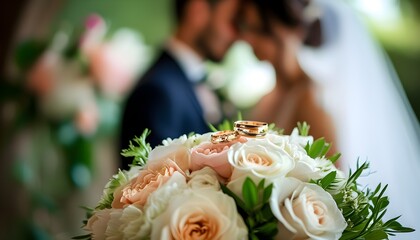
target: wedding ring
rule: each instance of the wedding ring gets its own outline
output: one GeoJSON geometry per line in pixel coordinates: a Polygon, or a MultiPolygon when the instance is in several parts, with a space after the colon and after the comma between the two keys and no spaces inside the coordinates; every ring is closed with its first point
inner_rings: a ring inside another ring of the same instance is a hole
{"type": "Polygon", "coordinates": [[[214,144],[225,142],[229,142],[235,140],[239,137],[238,133],[235,131],[229,130],[225,130],[227,131],[219,131],[211,135],[211,142],[214,144]]]}
{"type": "Polygon", "coordinates": [[[240,135],[251,137],[260,137],[265,136],[268,130],[268,125],[266,122],[252,121],[236,121],[234,124],[234,130],[238,132],[239,136],[240,135]]]}

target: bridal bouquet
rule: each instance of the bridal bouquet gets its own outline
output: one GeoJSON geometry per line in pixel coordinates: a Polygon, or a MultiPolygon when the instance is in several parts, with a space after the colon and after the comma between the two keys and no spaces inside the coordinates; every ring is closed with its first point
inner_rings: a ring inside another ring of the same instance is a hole
{"type": "Polygon", "coordinates": [[[164,140],[161,145],[152,149],[146,141],[148,130],[134,140],[136,146],[131,142],[129,148],[123,151],[123,156],[134,157],[133,164],[129,171],[119,171],[106,186],[102,197],[95,209],[88,209],[85,224],[88,235],[77,237],[79,239],[385,239],[397,232],[408,232],[414,230],[401,226],[397,221],[398,217],[387,221],[382,219],[389,201],[384,194],[386,187],[379,186],[372,191],[359,189],[356,181],[363,171],[368,168],[368,163],[363,163],[347,176],[333,165],[340,155],[327,156],[330,145],[323,138],[315,140],[308,134],[309,126],[301,123],[290,135],[284,135],[272,126],[262,122],[248,121],[236,121],[233,128],[229,125],[223,130],[201,135],[197,134],[164,140]]]}

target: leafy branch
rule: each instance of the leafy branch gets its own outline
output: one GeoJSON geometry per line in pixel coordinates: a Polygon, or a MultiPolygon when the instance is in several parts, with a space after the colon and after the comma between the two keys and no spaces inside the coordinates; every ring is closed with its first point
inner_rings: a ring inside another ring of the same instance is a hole
{"type": "Polygon", "coordinates": [[[388,235],[393,235],[396,233],[411,232],[415,229],[404,227],[399,223],[397,221],[399,217],[393,218],[384,223],[382,219],[386,213],[386,209],[389,203],[388,197],[384,195],[387,188],[386,184],[383,188],[380,183],[372,193],[369,188],[364,191],[358,189],[357,179],[361,176],[362,172],[369,168],[369,164],[366,162],[361,165],[358,164],[355,172],[351,173],[343,189],[337,194],[333,196],[338,206],[342,211],[343,215],[347,221],[348,225],[340,239],[342,240],[355,239],[370,239],[374,240],[378,239],[388,239],[388,235]]]}
{"type": "Polygon", "coordinates": [[[130,140],[129,144],[129,148],[127,149],[122,150],[121,156],[122,155],[125,157],[132,157],[134,158],[132,163],[131,166],[144,166],[147,162],[148,156],[152,149],[149,143],[145,142],[148,135],[150,135],[151,131],[147,129],[145,129],[140,137],[134,136],[136,137],[132,140],[139,146],[135,146],[130,140]]]}
{"type": "MultiPolygon", "coordinates": [[[[326,142],[324,138],[322,138],[324,137],[316,139],[312,144],[307,143],[305,147],[305,149],[307,153],[311,158],[324,157],[326,156],[331,147],[331,144],[326,142]]],[[[341,153],[337,153],[332,156],[328,158],[332,163],[334,163],[338,160],[341,155],[341,153]]]]}

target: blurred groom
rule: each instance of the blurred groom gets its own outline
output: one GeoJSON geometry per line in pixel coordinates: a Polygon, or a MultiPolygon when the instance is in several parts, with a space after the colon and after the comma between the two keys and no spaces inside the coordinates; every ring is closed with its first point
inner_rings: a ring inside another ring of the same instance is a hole
{"type": "MultiPolygon", "coordinates": [[[[234,26],[234,20],[238,6],[238,0],[175,0],[175,15],[177,23],[175,31],[163,48],[160,56],[142,78],[126,102],[122,123],[120,141],[120,146],[123,150],[128,147],[129,141],[135,136],[140,136],[145,128],[151,129],[152,133],[147,139],[153,147],[160,144],[163,139],[177,137],[191,132],[200,133],[208,132],[209,130],[204,114],[206,109],[205,102],[210,109],[215,107],[216,103],[210,101],[215,99],[214,94],[208,91],[199,90],[199,84],[206,75],[204,60],[210,60],[216,62],[220,62],[232,44],[236,39],[237,35],[234,26]],[[203,92],[207,99],[202,97],[203,92]]],[[[131,159],[124,159],[122,165],[126,170],[131,159]]]]}

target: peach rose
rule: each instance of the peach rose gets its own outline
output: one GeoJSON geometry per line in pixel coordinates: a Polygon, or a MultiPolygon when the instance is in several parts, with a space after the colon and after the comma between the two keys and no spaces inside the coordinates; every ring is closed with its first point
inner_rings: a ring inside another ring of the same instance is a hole
{"type": "Polygon", "coordinates": [[[243,143],[247,141],[246,138],[240,137],[239,139],[231,142],[214,144],[209,142],[205,142],[197,146],[192,149],[191,158],[191,170],[194,171],[200,170],[206,166],[211,167],[215,171],[222,177],[227,179],[231,176],[232,172],[232,166],[229,164],[227,152],[233,144],[240,142],[243,143]]]}
{"type": "Polygon", "coordinates": [[[123,208],[124,206],[134,204],[141,207],[145,205],[150,194],[167,182],[174,174],[181,174],[185,177],[185,174],[174,161],[167,159],[157,163],[151,164],[145,169],[140,171],[139,176],[131,180],[128,184],[117,189],[114,193],[114,199],[112,203],[112,208],[123,208]]]}
{"type": "Polygon", "coordinates": [[[189,167],[189,161],[190,157],[188,148],[181,145],[172,145],[170,146],[160,146],[153,149],[149,155],[148,164],[140,171],[138,176],[130,181],[127,185],[119,187],[114,193],[114,200],[112,204],[112,208],[121,208],[128,204],[134,204],[142,207],[147,201],[149,195],[168,181],[176,173],[186,176],[185,172],[189,167]]]}

